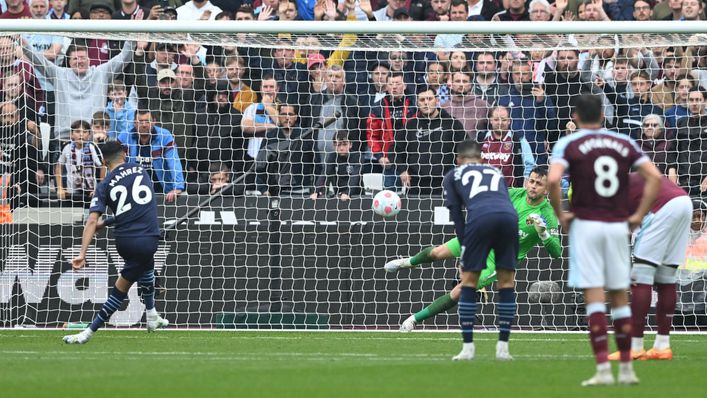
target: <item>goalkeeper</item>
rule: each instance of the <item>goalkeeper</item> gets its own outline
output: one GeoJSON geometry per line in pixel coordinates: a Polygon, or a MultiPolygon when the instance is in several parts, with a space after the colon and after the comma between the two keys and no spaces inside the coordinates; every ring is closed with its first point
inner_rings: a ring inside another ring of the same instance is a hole
{"type": "MultiPolygon", "coordinates": [[[[513,188],[509,189],[510,198],[518,214],[520,249],[518,256],[518,261],[523,261],[532,247],[541,242],[548,252],[554,258],[560,257],[562,251],[557,229],[558,223],[552,207],[546,197],[547,169],[536,166],[530,174],[526,181],[524,188],[513,188]]],[[[443,245],[424,249],[412,257],[390,261],[385,266],[386,272],[394,272],[404,268],[415,268],[421,264],[430,263],[435,261],[461,257],[461,247],[458,239],[454,238],[443,245]]],[[[428,306],[406,319],[401,326],[400,331],[407,332],[412,331],[418,323],[456,306],[460,295],[460,285],[456,285],[452,291],[437,299],[428,306]]],[[[494,252],[492,250],[487,260],[487,266],[480,276],[477,289],[481,289],[493,283],[496,279],[494,252]]]]}

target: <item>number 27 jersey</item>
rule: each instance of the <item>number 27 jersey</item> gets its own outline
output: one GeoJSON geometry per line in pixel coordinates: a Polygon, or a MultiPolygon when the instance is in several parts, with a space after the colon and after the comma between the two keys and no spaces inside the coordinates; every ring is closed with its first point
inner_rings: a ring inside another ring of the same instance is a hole
{"type": "Polygon", "coordinates": [[[630,137],[603,129],[599,130],[584,129],[561,139],[555,145],[551,162],[563,164],[569,172],[573,193],[571,203],[571,209],[579,219],[609,222],[625,221],[630,215],[629,190],[629,172],[644,162],[650,161],[630,137]]]}
{"type": "Polygon", "coordinates": [[[467,223],[473,222],[475,217],[491,213],[502,213],[517,214],[510,200],[508,191],[503,174],[497,169],[489,165],[473,164],[464,164],[448,172],[444,179],[445,200],[447,207],[458,206],[467,210],[467,223]]]}
{"type": "Polygon", "coordinates": [[[159,228],[157,216],[157,208],[153,186],[150,176],[141,165],[134,163],[124,163],[111,171],[97,187],[91,202],[90,212],[106,213],[106,207],[111,209],[115,218],[114,228],[114,237],[142,237],[159,236],[159,228]]]}

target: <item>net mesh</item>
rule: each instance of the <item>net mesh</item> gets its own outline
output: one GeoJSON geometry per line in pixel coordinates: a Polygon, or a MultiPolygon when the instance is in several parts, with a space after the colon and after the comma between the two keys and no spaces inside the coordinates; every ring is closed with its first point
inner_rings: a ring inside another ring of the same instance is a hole
{"type": "MultiPolygon", "coordinates": [[[[158,195],[161,227],[175,226],[161,243],[154,260],[160,286],[157,309],[178,328],[251,328],[396,329],[404,319],[456,286],[456,261],[451,259],[391,274],[382,270],[385,263],[444,243],[455,235],[441,193],[441,176],[453,166],[454,144],[471,138],[484,144],[484,159],[502,170],[509,186],[521,187],[533,167],[545,165],[556,139],[575,130],[570,118],[571,101],[583,92],[602,95],[608,127],[635,138],[664,173],[674,168],[680,184],[695,198],[701,198],[703,148],[695,136],[707,120],[691,102],[694,89],[707,87],[706,34],[547,35],[328,34],[76,33],[60,32],[0,36],[1,135],[0,326],[31,325],[51,327],[91,321],[124,265],[110,230],[98,234],[83,270],[71,271],[70,259],[77,254],[91,193],[104,174],[94,142],[118,139],[126,148],[129,159],[150,169],[158,195]],[[372,195],[383,188],[400,192],[404,208],[395,218],[385,219],[371,211],[372,195]],[[217,197],[210,196],[234,180],[234,188],[217,197]]],[[[567,250],[554,260],[543,247],[534,247],[518,265],[518,328],[575,331],[585,325],[582,293],[567,287],[567,250]]],[[[693,231],[687,261],[679,270],[679,301],[674,328],[705,330],[705,237],[693,231]]],[[[137,287],[131,289],[127,304],[108,324],[138,327],[145,321],[137,287]]],[[[480,327],[495,328],[494,291],[488,288],[478,315],[480,327]]],[[[454,310],[425,321],[420,327],[431,329],[457,328],[454,310]]]]}

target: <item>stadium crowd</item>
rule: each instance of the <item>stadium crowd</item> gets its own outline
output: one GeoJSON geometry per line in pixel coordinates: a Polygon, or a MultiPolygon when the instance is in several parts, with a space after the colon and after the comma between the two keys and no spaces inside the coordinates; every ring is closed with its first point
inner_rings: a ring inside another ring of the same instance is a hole
{"type": "MultiPolygon", "coordinates": [[[[615,35],[598,36],[596,49],[580,51],[570,35],[556,51],[468,51],[479,36],[447,34],[397,37],[402,51],[349,50],[359,40],[376,40],[351,34],[340,35],[338,50],[321,50],[318,36],[279,35],[274,49],[252,46],[247,35],[239,35],[239,44],[211,45],[134,42],[30,34],[0,37],[0,200],[6,215],[12,207],[60,201],[85,206],[103,172],[97,143],[118,139],[130,160],[148,167],[158,190],[170,202],[183,193],[208,194],[252,168],[242,185],[251,194],[349,198],[362,194],[362,174],[381,173],[385,187],[413,194],[441,194],[442,177],[453,165],[455,144],[471,137],[483,144],[484,159],[502,170],[509,186],[521,186],[533,167],[546,164],[554,142],[575,130],[570,113],[573,99],[583,92],[603,95],[607,126],[634,137],[665,174],[698,198],[707,190],[707,47],[692,41],[668,47],[623,48],[615,35]],[[438,52],[412,51],[429,38],[438,52]]],[[[0,0],[1,18],[164,20],[241,20],[502,21],[591,21],[704,20],[706,3],[700,0],[531,0],[275,0],[0,0]]]]}

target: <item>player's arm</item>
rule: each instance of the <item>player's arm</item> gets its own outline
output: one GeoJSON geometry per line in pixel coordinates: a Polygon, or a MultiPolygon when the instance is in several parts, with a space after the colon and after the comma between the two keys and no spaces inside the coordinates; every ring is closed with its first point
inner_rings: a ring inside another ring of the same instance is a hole
{"type": "Polygon", "coordinates": [[[661,173],[652,162],[646,159],[646,160],[639,164],[636,171],[644,178],[645,184],[642,198],[637,209],[634,214],[630,216],[628,220],[631,229],[638,227],[642,221],[643,217],[647,214],[654,202],[660,189],[661,183],[661,173]]]}
{"type": "Polygon", "coordinates": [[[91,212],[89,215],[85,225],[82,237],[82,242],[80,251],[79,255],[72,260],[72,267],[75,269],[79,269],[83,267],[85,263],[85,259],[88,248],[96,232],[97,228],[98,220],[101,214],[102,213],[96,212],[91,212]]]}
{"type": "Polygon", "coordinates": [[[542,214],[542,218],[535,219],[535,228],[539,236],[544,247],[551,257],[556,258],[560,257],[562,253],[562,248],[558,231],[558,221],[554,214],[550,211],[546,211],[542,214]]]}

